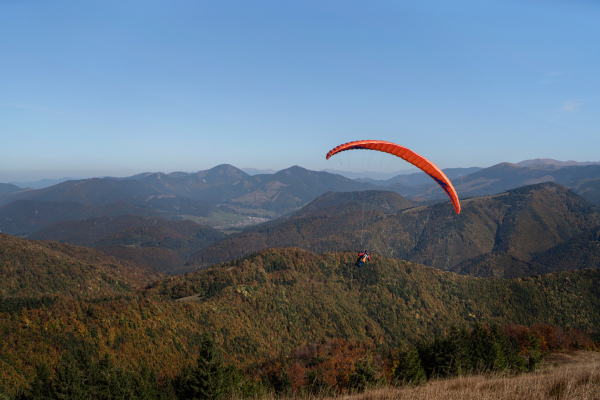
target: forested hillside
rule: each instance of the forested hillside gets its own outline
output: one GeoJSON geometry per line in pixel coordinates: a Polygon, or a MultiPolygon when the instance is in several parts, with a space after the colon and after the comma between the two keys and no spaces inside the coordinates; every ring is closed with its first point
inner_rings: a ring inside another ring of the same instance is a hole
{"type": "Polygon", "coordinates": [[[27,240],[0,233],[0,298],[37,298],[56,295],[79,297],[102,297],[128,293],[145,286],[162,276],[148,267],[112,257],[95,250],[61,243],[27,240]]]}
{"type": "MultiPolygon", "coordinates": [[[[4,339],[0,347],[2,388],[23,387],[35,376],[35,365],[43,363],[52,369],[58,366],[60,355],[86,353],[95,360],[107,355],[122,367],[134,371],[144,368],[152,370],[164,377],[179,374],[182,368],[195,360],[203,334],[209,332],[214,335],[226,361],[244,368],[285,355],[308,344],[333,339],[368,343],[381,348],[393,349],[446,332],[450,326],[474,323],[512,325],[546,324],[593,333],[600,324],[600,269],[566,272],[519,280],[471,278],[404,261],[376,256],[363,268],[355,267],[355,253],[327,253],[321,255],[298,249],[271,249],[190,274],[156,281],[146,290],[115,296],[113,288],[103,289],[104,295],[89,299],[58,296],[39,302],[15,301],[13,285],[5,289],[0,320],[4,339]]],[[[2,263],[12,268],[18,263],[30,265],[28,248],[38,246],[35,242],[26,242],[23,252],[12,251],[8,264],[3,254],[2,263]]],[[[35,257],[53,254],[52,247],[35,257]]]]}
{"type": "MultiPolygon", "coordinates": [[[[600,205],[600,165],[596,163],[571,165],[550,160],[535,160],[516,164],[504,162],[490,167],[477,170],[471,173],[451,178],[454,186],[461,198],[474,197],[493,195],[521,187],[540,183],[551,182],[564,186],[591,202],[600,205]]],[[[407,178],[398,177],[397,183],[390,184],[389,188],[405,196],[412,198],[443,199],[443,193],[436,189],[436,185],[431,183],[414,186],[403,186],[403,183],[410,182],[407,178]]]]}
{"type": "MultiPolygon", "coordinates": [[[[512,190],[499,195],[462,200],[462,212],[455,215],[449,203],[396,210],[373,206],[369,203],[377,198],[389,198],[385,192],[373,192],[373,198],[363,201],[359,193],[352,200],[348,194],[340,195],[340,202],[319,209],[312,203],[326,203],[320,197],[290,218],[256,227],[212,245],[197,253],[190,261],[190,269],[217,262],[221,262],[267,248],[282,246],[297,246],[316,252],[369,249],[378,254],[407,260],[442,269],[489,276],[508,277],[533,275],[552,271],[596,267],[593,263],[571,263],[566,258],[559,264],[553,263],[552,254],[557,254],[555,247],[600,226],[600,214],[598,208],[562,186],[550,182],[512,190]]],[[[580,241],[571,244],[588,246],[580,241]]]]}
{"type": "MultiPolygon", "coordinates": [[[[123,202],[111,203],[99,206],[87,205],[71,201],[58,201],[18,200],[0,207],[0,228],[2,232],[16,236],[25,237],[55,224],[60,224],[103,216],[109,218],[119,215],[136,215],[150,217],[156,217],[161,214],[157,211],[147,208],[134,207],[123,202]]],[[[51,239],[59,241],[59,237],[51,239]]]]}
{"type": "Polygon", "coordinates": [[[31,235],[32,239],[53,240],[83,246],[92,247],[113,256],[147,266],[157,271],[168,273],[174,273],[184,266],[192,254],[212,243],[225,238],[225,234],[213,228],[201,225],[189,220],[175,221],[131,215],[120,215],[112,217],[101,217],[69,222],[56,223],[31,235]]]}

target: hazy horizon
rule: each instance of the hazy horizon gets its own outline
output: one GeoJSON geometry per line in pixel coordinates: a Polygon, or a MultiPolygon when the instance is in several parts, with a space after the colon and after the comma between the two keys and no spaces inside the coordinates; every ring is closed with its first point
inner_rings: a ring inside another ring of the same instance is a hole
{"type": "MultiPolygon", "coordinates": [[[[108,175],[102,174],[77,176],[77,174],[70,174],[54,177],[50,175],[46,175],[42,172],[35,176],[44,176],[38,179],[28,179],[4,181],[0,181],[0,183],[14,184],[23,188],[28,184],[34,186],[28,186],[35,189],[50,186],[59,182],[69,180],[80,180],[94,178],[125,178],[139,174],[148,173],[163,173],[168,174],[180,172],[192,174],[205,170],[200,170],[196,171],[146,171],[123,175],[108,175]]],[[[333,168],[327,168],[317,171],[339,174],[352,179],[370,178],[377,180],[383,180],[392,178],[395,176],[420,172],[418,168],[412,166],[402,160],[398,160],[398,164],[405,164],[407,168],[401,169],[390,169],[386,171],[379,171],[365,170],[361,171],[341,170],[333,168]]],[[[584,165],[587,164],[600,164],[600,161],[589,161],[559,160],[544,158],[539,159],[529,159],[520,161],[514,164],[526,164],[531,161],[542,160],[549,162],[556,162],[567,165],[572,163],[584,165]]],[[[293,167],[292,164],[288,167],[278,170],[270,169],[260,169],[252,167],[239,167],[233,164],[227,163],[251,175],[262,174],[273,174],[286,169],[293,167]]],[[[485,168],[492,167],[493,165],[484,167],[472,165],[473,166],[455,167],[453,168],[485,168]]],[[[217,165],[207,169],[208,170],[217,167],[217,165]]],[[[310,168],[300,167],[310,170],[310,168]]]]}
{"type": "Polygon", "coordinates": [[[0,50],[3,73],[0,77],[0,183],[62,177],[128,176],[144,172],[201,171],[223,163],[279,171],[295,164],[314,171],[331,168],[324,155],[338,144],[361,139],[381,139],[401,144],[430,159],[441,168],[485,166],[545,157],[560,160],[595,161],[600,147],[600,56],[596,43],[600,42],[600,2],[586,1],[491,0],[484,2],[461,0],[449,3],[440,0],[393,2],[303,1],[213,2],[179,1],[77,2],[58,0],[51,2],[0,1],[0,50]]]}

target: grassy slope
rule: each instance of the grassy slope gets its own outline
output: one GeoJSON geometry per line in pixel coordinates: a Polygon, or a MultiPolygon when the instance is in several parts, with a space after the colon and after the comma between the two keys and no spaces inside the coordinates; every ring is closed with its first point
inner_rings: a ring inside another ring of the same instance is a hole
{"type": "Polygon", "coordinates": [[[542,400],[551,399],[600,399],[600,353],[584,351],[553,354],[546,359],[546,367],[532,373],[516,376],[478,375],[446,379],[434,380],[422,386],[374,389],[361,394],[351,395],[345,395],[343,399],[352,400],[366,399],[373,400],[407,399],[422,400],[481,400],[514,399],[542,400]]]}

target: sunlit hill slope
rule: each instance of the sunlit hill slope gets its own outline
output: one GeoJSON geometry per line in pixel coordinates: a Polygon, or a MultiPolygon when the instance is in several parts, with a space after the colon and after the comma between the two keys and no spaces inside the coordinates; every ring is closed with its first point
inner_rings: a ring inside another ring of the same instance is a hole
{"type": "MultiPolygon", "coordinates": [[[[147,365],[161,374],[173,374],[194,359],[200,335],[204,332],[214,332],[228,360],[242,366],[284,355],[305,344],[328,338],[343,338],[394,347],[441,332],[452,325],[475,322],[526,325],[541,323],[593,331],[600,325],[600,270],[565,272],[518,280],[472,278],[403,261],[376,256],[363,268],[354,267],[355,253],[329,253],[321,255],[298,249],[271,249],[190,274],[156,281],[147,289],[115,297],[115,290],[107,284],[97,285],[105,295],[90,299],[67,297],[52,297],[42,305],[10,301],[17,292],[9,280],[2,280],[3,300],[0,322],[5,340],[0,345],[2,385],[13,384],[21,385],[32,377],[35,363],[43,361],[53,366],[59,354],[80,348],[99,354],[107,353],[131,368],[147,365]]],[[[9,265],[3,257],[3,266],[26,265],[33,275],[36,270],[28,249],[38,245],[37,259],[52,258],[54,243],[46,250],[43,244],[27,241],[14,242],[5,237],[13,255],[9,265]]],[[[76,264],[65,269],[66,277],[71,272],[86,284],[95,276],[95,266],[83,271],[76,264]]],[[[55,288],[44,288],[45,281],[41,279],[32,292],[54,293],[55,288]]],[[[86,252],[82,259],[90,260],[86,252]]],[[[79,289],[86,293],[82,283],[79,289]]]]}
{"type": "Polygon", "coordinates": [[[342,249],[357,251],[364,246],[377,254],[395,257],[445,270],[453,270],[482,276],[517,277],[562,270],[596,267],[592,256],[587,263],[570,262],[564,251],[559,252],[556,246],[563,246],[573,238],[580,239],[571,243],[571,252],[580,245],[596,253],[597,243],[592,232],[600,227],[600,213],[598,207],[559,185],[551,183],[521,187],[495,196],[462,199],[462,212],[456,216],[448,202],[422,207],[412,207],[412,203],[391,192],[370,192],[370,197],[360,194],[331,194],[323,195],[290,217],[252,228],[206,247],[190,259],[189,269],[217,262],[221,262],[270,247],[295,246],[318,252],[332,251],[342,249]],[[554,258],[563,253],[561,263],[554,263],[554,258]]]}
{"type": "Polygon", "coordinates": [[[0,234],[0,297],[36,298],[53,295],[65,295],[79,297],[89,297],[108,296],[127,293],[145,286],[161,276],[153,270],[144,266],[112,257],[92,249],[54,242],[48,242],[20,239],[10,235],[0,234]]]}

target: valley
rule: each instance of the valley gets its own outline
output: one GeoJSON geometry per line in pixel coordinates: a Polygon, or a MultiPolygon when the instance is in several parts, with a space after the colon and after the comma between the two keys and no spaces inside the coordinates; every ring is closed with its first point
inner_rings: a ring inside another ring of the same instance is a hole
{"type": "MultiPolygon", "coordinates": [[[[368,247],[379,254],[473,275],[517,277],[553,271],[543,252],[553,251],[559,257],[554,246],[588,246],[576,236],[591,237],[598,223],[595,200],[600,186],[598,164],[558,165],[550,159],[512,164],[501,164],[488,168],[456,169],[448,172],[459,189],[464,209],[461,214],[447,218],[441,191],[434,182],[422,173],[403,175],[384,181],[354,181],[339,175],[293,167],[276,173],[250,175],[228,164],[195,173],[148,173],[120,179],[95,179],[63,182],[43,189],[16,191],[0,195],[0,231],[21,237],[59,241],[88,246],[137,262],[142,261],[159,271],[172,274],[190,271],[271,247],[296,246],[317,252],[347,250],[368,247]],[[206,232],[215,231],[200,242],[195,237],[185,238],[179,233],[165,244],[164,237],[173,233],[146,231],[144,240],[131,241],[123,231],[121,240],[100,235],[101,230],[91,230],[91,224],[103,217],[112,218],[114,226],[105,233],[115,235],[119,229],[143,227],[152,219],[158,226],[167,226],[169,221],[189,220],[206,232]],[[531,236],[541,239],[518,251],[516,242],[526,243],[531,236]],[[139,248],[156,253],[148,258],[141,255],[139,248]],[[402,190],[398,193],[393,185],[401,182],[402,190]],[[86,240],[76,239],[80,234],[87,236],[86,240]],[[563,208],[557,220],[557,208],[563,208]]],[[[587,263],[578,263],[578,269],[593,265],[593,254],[587,263]]],[[[573,268],[563,262],[561,269],[573,268]]]]}

